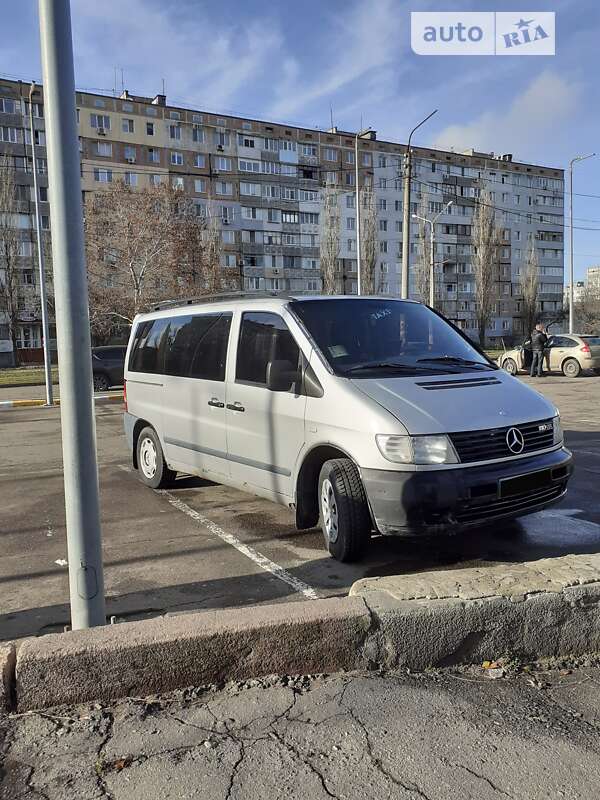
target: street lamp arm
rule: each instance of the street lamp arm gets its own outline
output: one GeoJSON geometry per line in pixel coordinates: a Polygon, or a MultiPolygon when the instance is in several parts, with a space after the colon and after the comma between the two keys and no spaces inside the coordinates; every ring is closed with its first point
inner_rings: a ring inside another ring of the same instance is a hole
{"type": "Polygon", "coordinates": [[[438,109],[435,109],[426,117],[413,128],[410,133],[408,139],[407,148],[409,150],[412,137],[416,130],[419,128],[435,114],[437,113],[438,109]]]}

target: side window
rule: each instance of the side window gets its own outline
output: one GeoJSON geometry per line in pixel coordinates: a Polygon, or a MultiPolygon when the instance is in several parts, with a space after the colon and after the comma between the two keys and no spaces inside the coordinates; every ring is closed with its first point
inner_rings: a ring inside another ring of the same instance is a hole
{"type": "Polygon", "coordinates": [[[167,338],[165,334],[169,323],[168,319],[147,320],[136,327],[135,339],[129,361],[129,371],[155,374],[163,372],[165,343],[167,338]]]}
{"type": "Polygon", "coordinates": [[[176,376],[219,381],[224,381],[227,349],[232,314],[213,314],[209,315],[188,315],[171,318],[166,347],[165,374],[176,376]]]}
{"type": "Polygon", "coordinates": [[[579,343],[575,340],[569,337],[563,337],[563,347],[571,348],[578,347],[579,343]]]}
{"type": "Polygon", "coordinates": [[[266,385],[266,373],[268,361],[276,360],[289,360],[296,368],[299,358],[299,348],[284,321],[279,315],[266,312],[243,313],[238,346],[236,369],[236,380],[262,385],[266,385]]]}

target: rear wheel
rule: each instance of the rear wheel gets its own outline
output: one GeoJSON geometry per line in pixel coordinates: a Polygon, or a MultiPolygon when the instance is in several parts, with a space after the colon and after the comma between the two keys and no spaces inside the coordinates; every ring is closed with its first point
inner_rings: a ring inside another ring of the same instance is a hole
{"type": "Polygon", "coordinates": [[[93,385],[94,391],[99,392],[106,391],[109,389],[110,385],[108,378],[105,374],[101,373],[94,373],[93,378],[93,385]]]}
{"type": "Polygon", "coordinates": [[[581,371],[581,367],[578,361],[574,358],[569,358],[565,360],[562,366],[562,371],[565,376],[570,378],[574,378],[578,377],[581,371]]]}
{"type": "Polygon", "coordinates": [[[512,375],[516,375],[517,371],[517,365],[515,361],[511,358],[506,358],[503,363],[502,366],[505,371],[512,375]]]}
{"type": "Polygon", "coordinates": [[[167,467],[159,439],[153,428],[147,427],[140,432],[137,443],[137,461],[139,478],[146,485],[152,488],[164,488],[174,480],[176,473],[167,467]]]}
{"type": "Polygon", "coordinates": [[[320,523],[328,551],[337,561],[348,562],[358,560],[363,554],[370,538],[371,528],[371,521],[365,491],[356,465],[349,459],[334,459],[326,462],[321,469],[319,477],[319,495],[320,523]]]}

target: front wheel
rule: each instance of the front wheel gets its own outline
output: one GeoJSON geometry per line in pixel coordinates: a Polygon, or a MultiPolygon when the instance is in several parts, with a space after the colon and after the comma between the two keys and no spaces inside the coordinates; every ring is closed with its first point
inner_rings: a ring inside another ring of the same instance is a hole
{"type": "Polygon", "coordinates": [[[576,359],[572,358],[568,358],[562,365],[562,370],[564,375],[569,378],[574,378],[578,377],[581,371],[581,367],[579,363],[576,359]]]}
{"type": "Polygon", "coordinates": [[[321,469],[319,477],[319,495],[320,523],[328,551],[333,557],[342,562],[357,561],[363,554],[369,541],[371,530],[371,521],[365,491],[356,465],[349,459],[342,458],[326,461],[321,469]]]}
{"type": "Polygon", "coordinates": [[[105,374],[99,373],[94,373],[93,378],[93,387],[95,392],[99,392],[108,391],[110,384],[108,378],[105,374]]]}
{"type": "Polygon", "coordinates": [[[502,366],[505,371],[511,375],[517,375],[517,365],[515,361],[511,358],[506,358],[503,363],[502,366]]]}
{"type": "Polygon", "coordinates": [[[158,436],[152,427],[145,427],[139,435],[137,443],[137,467],[140,480],[146,485],[154,489],[166,487],[174,480],[176,473],[169,469],[166,464],[158,436]]]}

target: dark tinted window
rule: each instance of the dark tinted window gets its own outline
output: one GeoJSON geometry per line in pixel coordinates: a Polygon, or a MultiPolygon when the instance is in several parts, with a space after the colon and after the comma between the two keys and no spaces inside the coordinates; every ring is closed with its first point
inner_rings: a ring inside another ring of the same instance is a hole
{"type": "Polygon", "coordinates": [[[156,319],[146,321],[139,324],[136,329],[135,338],[129,362],[129,370],[134,372],[157,373],[163,373],[164,357],[164,351],[166,340],[165,334],[169,323],[169,319],[156,319]]]}
{"type": "Polygon", "coordinates": [[[296,368],[299,357],[299,348],[282,318],[276,314],[264,312],[243,313],[238,348],[236,370],[236,380],[266,385],[266,371],[268,362],[275,360],[289,360],[296,368]]]}
{"type": "Polygon", "coordinates": [[[126,347],[115,347],[113,348],[108,348],[103,350],[99,350],[95,351],[95,355],[97,355],[100,359],[105,360],[115,360],[124,359],[126,351],[126,347]]]}
{"type": "Polygon", "coordinates": [[[227,349],[231,319],[231,314],[213,314],[211,315],[199,315],[179,316],[171,319],[167,339],[165,365],[165,374],[183,377],[199,378],[224,382],[227,349]]]}
{"type": "Polygon", "coordinates": [[[600,346],[600,337],[592,336],[583,336],[582,338],[584,342],[588,344],[590,346],[600,346]]]}
{"type": "Polygon", "coordinates": [[[564,348],[577,347],[579,343],[569,337],[561,336],[555,336],[552,341],[552,347],[559,347],[564,348]]]}

